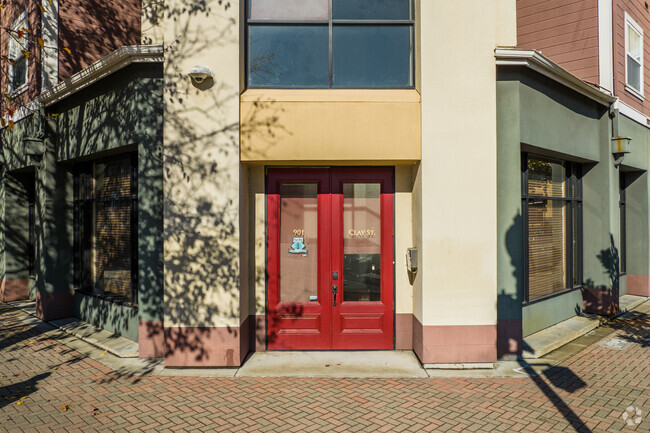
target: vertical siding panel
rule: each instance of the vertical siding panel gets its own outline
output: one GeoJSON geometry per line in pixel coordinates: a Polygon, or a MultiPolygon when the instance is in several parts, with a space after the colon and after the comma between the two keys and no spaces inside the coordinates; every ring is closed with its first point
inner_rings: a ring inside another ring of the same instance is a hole
{"type": "Polygon", "coordinates": [[[598,57],[598,15],[597,0],[517,0],[517,28],[518,44],[520,48],[540,50],[545,55],[585,81],[596,84],[599,80],[598,57]]]}

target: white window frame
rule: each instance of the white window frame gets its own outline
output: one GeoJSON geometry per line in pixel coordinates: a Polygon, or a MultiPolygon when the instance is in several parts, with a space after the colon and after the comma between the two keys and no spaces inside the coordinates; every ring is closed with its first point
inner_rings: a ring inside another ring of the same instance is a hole
{"type": "MultiPolygon", "coordinates": [[[[9,33],[8,40],[9,38],[8,51],[9,57],[11,57],[11,53],[16,49],[22,50],[23,49],[28,49],[25,47],[28,37],[26,33],[23,37],[23,40],[19,41],[13,32],[24,28],[29,29],[28,15],[26,10],[13,22],[11,28],[12,32],[9,33]]],[[[21,93],[27,90],[29,82],[29,58],[26,59],[25,81],[22,85],[15,89],[13,88],[14,66],[9,63],[8,84],[8,93],[13,96],[21,93]]]]}
{"type": "Polygon", "coordinates": [[[625,89],[639,99],[644,100],[644,53],[643,30],[625,11],[624,45],[625,67],[625,89]],[[628,82],[628,28],[631,29],[640,36],[640,50],[641,54],[640,71],[640,89],[638,89],[632,84],[628,82]]]}

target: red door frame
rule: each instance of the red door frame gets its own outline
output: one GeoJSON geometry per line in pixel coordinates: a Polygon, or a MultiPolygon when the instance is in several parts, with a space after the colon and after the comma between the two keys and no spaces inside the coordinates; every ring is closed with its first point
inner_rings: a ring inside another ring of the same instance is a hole
{"type": "Polygon", "coordinates": [[[330,169],[314,168],[268,169],[267,184],[267,345],[269,350],[387,349],[394,348],[394,277],[393,206],[394,185],[392,168],[377,167],[373,168],[334,168],[330,169]],[[280,205],[279,186],[288,183],[318,183],[318,302],[290,303],[280,303],[280,205]],[[379,302],[343,302],[343,196],[342,185],[345,181],[362,183],[377,182],[381,184],[380,204],[381,208],[381,266],[380,271],[381,297],[379,302]],[[337,306],[333,306],[332,285],[338,285],[337,306]],[[333,281],[333,272],[338,272],[338,279],[333,281]]]}

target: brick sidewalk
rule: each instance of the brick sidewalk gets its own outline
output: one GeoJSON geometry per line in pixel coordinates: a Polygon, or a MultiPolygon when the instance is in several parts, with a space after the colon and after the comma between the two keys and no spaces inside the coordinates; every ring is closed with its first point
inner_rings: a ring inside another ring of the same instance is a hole
{"type": "Polygon", "coordinates": [[[271,431],[275,432],[332,431],[342,432],[423,431],[650,431],[650,318],[645,314],[613,324],[619,328],[612,336],[627,344],[624,348],[594,344],[542,376],[502,379],[326,379],[131,377],[121,376],[99,362],[84,356],[22,322],[23,314],[0,302],[0,432],[39,431],[91,432],[96,431],[202,431],[235,432],[271,431]],[[641,407],[645,419],[634,427],[626,426],[621,416],[627,406],[641,407]]]}

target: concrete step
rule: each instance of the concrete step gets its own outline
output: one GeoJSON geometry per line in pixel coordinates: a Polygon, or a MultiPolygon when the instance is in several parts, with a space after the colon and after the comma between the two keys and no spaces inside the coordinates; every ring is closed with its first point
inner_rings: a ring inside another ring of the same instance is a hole
{"type": "MultiPolygon", "coordinates": [[[[537,359],[565,345],[595,329],[608,320],[607,318],[602,316],[591,315],[589,316],[577,316],[530,335],[524,338],[524,346],[523,357],[529,359],[537,359]]],[[[649,298],[631,295],[622,295],[619,300],[619,315],[632,310],[647,301],[649,298]]]]}
{"type": "Polygon", "coordinates": [[[326,351],[284,351],[280,352],[255,352],[236,373],[236,377],[298,377],[371,378],[421,378],[429,377],[412,351],[338,351],[334,352],[326,351]]]}
{"type": "Polygon", "coordinates": [[[48,322],[51,324],[70,334],[121,358],[138,358],[139,354],[139,347],[138,343],[88,323],[75,318],[69,318],[65,319],[55,320],[48,322]]]}

